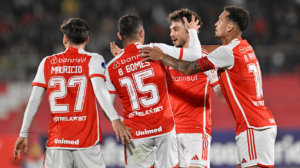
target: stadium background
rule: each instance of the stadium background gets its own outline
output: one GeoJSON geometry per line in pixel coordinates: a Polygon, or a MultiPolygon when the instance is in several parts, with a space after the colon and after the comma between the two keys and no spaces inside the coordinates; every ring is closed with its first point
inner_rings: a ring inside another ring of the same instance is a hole
{"type": "MultiPolygon", "coordinates": [[[[300,167],[300,39],[300,0],[216,0],[203,1],[179,0],[158,0],[144,1],[132,0],[128,1],[116,0],[53,0],[49,1],[29,0],[0,0],[0,167],[6,168],[15,167],[39,167],[43,160],[50,113],[47,95],[43,99],[38,112],[32,124],[29,136],[30,142],[29,155],[22,155],[22,160],[14,161],[13,156],[13,147],[20,130],[24,112],[31,90],[31,83],[35,75],[39,64],[43,57],[63,51],[62,34],[59,28],[63,21],[71,17],[78,17],[87,21],[90,26],[90,43],[85,47],[87,51],[100,53],[105,59],[107,64],[112,58],[109,49],[109,42],[116,41],[117,45],[122,46],[121,42],[117,39],[117,23],[119,18],[126,14],[137,14],[143,19],[146,35],[146,43],[155,42],[162,42],[172,45],[169,34],[168,14],[178,9],[188,8],[198,13],[202,18],[204,23],[199,36],[202,44],[210,45],[222,43],[214,37],[214,25],[226,5],[233,5],[245,7],[251,14],[251,24],[242,37],[248,40],[255,50],[263,74],[263,78],[265,103],[273,114],[278,125],[278,134],[275,148],[276,166],[283,168],[300,167]]],[[[212,99],[213,139],[211,150],[211,168],[234,168],[236,163],[235,128],[235,122],[232,115],[227,108],[226,104],[221,104],[213,92],[212,99]]],[[[123,145],[117,143],[111,125],[100,112],[101,125],[104,138],[102,145],[105,161],[108,167],[124,167],[123,150],[123,145]]],[[[118,112],[122,113],[122,105],[118,99],[115,105],[118,112]]]]}

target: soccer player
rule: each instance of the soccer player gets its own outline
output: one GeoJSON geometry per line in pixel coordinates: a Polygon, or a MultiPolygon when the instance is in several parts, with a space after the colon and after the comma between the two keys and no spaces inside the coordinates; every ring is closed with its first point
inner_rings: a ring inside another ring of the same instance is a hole
{"type": "Polygon", "coordinates": [[[124,135],[129,140],[131,135],[128,128],[121,122],[117,113],[112,105],[109,93],[106,87],[104,71],[105,71],[105,63],[103,57],[96,53],[91,53],[84,50],[85,46],[89,40],[89,26],[85,21],[77,18],[73,18],[62,24],[61,29],[64,35],[63,42],[66,49],[64,52],[45,57],[40,64],[35,78],[32,84],[33,88],[25,113],[21,130],[20,136],[16,142],[14,150],[14,154],[15,160],[18,153],[20,159],[20,154],[22,150],[26,153],[28,144],[28,131],[42,99],[44,91],[47,90],[51,110],[47,146],[47,150],[45,156],[44,167],[54,168],[61,167],[67,168],[80,167],[98,167],[105,168],[105,165],[99,143],[102,138],[96,103],[96,96],[102,108],[106,111],[111,121],[116,134],[121,136],[123,143],[125,143],[124,135]]]}
{"type": "MultiPolygon", "coordinates": [[[[188,76],[174,69],[167,65],[166,67],[167,71],[168,87],[175,123],[178,143],[179,161],[179,167],[196,168],[210,168],[210,154],[211,130],[211,109],[210,98],[212,88],[219,98],[224,99],[218,80],[217,72],[214,70],[207,71],[203,73],[199,73],[188,76]]],[[[189,23],[194,15],[199,22],[199,25],[202,25],[201,18],[194,12],[188,9],[182,9],[173,12],[169,15],[170,29],[170,35],[174,45],[182,50],[189,47],[190,41],[189,35],[184,24],[184,16],[189,23]]],[[[195,60],[208,55],[208,51],[202,49],[202,54],[195,58],[195,60]]],[[[163,50],[167,54],[168,54],[167,50],[161,45],[156,45],[163,50]]]]}
{"type": "MultiPolygon", "coordinates": [[[[141,19],[135,15],[127,15],[120,18],[118,25],[119,29],[118,37],[122,40],[124,47],[120,54],[113,59],[107,66],[106,76],[107,80],[107,85],[112,97],[113,102],[117,93],[120,97],[124,107],[123,115],[124,117],[124,124],[132,129],[133,138],[130,144],[126,143],[125,148],[125,161],[126,167],[164,167],[169,168],[178,166],[178,156],[176,136],[173,116],[166,85],[167,83],[165,76],[165,69],[160,62],[151,62],[141,63],[141,58],[137,57],[141,48],[149,45],[142,45],[144,42],[144,31],[141,19]]],[[[189,32],[191,39],[198,42],[198,49],[200,46],[196,31],[199,27],[196,22],[191,22],[193,26],[189,32]]],[[[182,58],[189,59],[184,56],[194,53],[191,49],[196,48],[196,42],[195,45],[183,50],[182,58]]],[[[179,57],[181,50],[173,46],[171,52],[179,57]]]]}
{"type": "MultiPolygon", "coordinates": [[[[166,66],[167,84],[171,102],[171,105],[173,112],[176,129],[178,143],[179,161],[179,167],[197,168],[209,166],[209,160],[211,135],[210,96],[212,87],[219,98],[224,100],[218,80],[217,74],[215,70],[213,70],[188,76],[175,70],[169,66],[166,66]]],[[[190,42],[189,34],[184,23],[184,16],[189,22],[194,18],[199,21],[198,25],[202,25],[201,18],[196,13],[188,9],[180,9],[182,10],[175,11],[169,15],[170,27],[171,32],[170,35],[175,47],[160,43],[155,43],[154,46],[157,46],[162,49],[165,53],[176,57],[182,60],[183,52],[183,48],[188,48],[191,43],[196,43],[200,47],[200,43],[196,40],[190,42]]],[[[111,49],[114,56],[121,51],[114,43],[111,43],[111,49]]],[[[199,59],[203,56],[209,55],[207,51],[202,49],[202,54],[196,55],[193,60],[199,59]]]]}
{"type": "Polygon", "coordinates": [[[222,41],[223,45],[217,49],[208,56],[192,62],[184,61],[175,59],[165,54],[158,48],[146,48],[140,51],[145,54],[139,57],[149,57],[142,61],[155,60],[160,61],[185,74],[189,75],[217,68],[220,76],[220,84],[228,106],[236,120],[236,138],[238,158],[237,159],[238,167],[249,167],[253,168],[266,167],[274,167],[274,148],[277,131],[277,127],[273,116],[267,107],[264,105],[261,73],[258,61],[253,49],[249,43],[241,38],[242,33],[248,26],[250,22],[249,12],[243,8],[232,6],[226,6],[224,10],[216,24],[216,37],[222,41]]]}

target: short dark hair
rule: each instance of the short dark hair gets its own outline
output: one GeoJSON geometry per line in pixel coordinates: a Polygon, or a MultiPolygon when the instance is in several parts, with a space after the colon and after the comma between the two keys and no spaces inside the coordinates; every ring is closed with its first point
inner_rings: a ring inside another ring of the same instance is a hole
{"type": "Polygon", "coordinates": [[[130,14],[121,17],[118,23],[118,26],[119,32],[123,39],[134,39],[139,32],[137,31],[141,30],[138,28],[142,27],[143,29],[143,23],[141,19],[136,15],[130,14]]]}
{"type": "Polygon", "coordinates": [[[241,7],[231,6],[227,6],[223,9],[229,13],[229,15],[227,17],[228,19],[236,24],[242,32],[250,25],[250,17],[249,12],[245,9],[241,7]]]}
{"type": "Polygon", "coordinates": [[[194,15],[197,21],[198,19],[199,21],[198,25],[202,26],[203,22],[201,21],[201,17],[195,12],[188,9],[179,9],[181,10],[177,10],[172,13],[169,14],[169,21],[171,25],[172,21],[182,21],[182,23],[184,23],[183,18],[184,17],[186,17],[188,22],[191,22],[192,18],[192,15],[194,15]]]}
{"type": "Polygon", "coordinates": [[[89,35],[89,27],[86,21],[83,20],[78,18],[72,18],[67,21],[64,21],[62,25],[61,26],[61,30],[63,34],[67,36],[67,37],[72,43],[76,44],[80,44],[85,43],[89,35]]]}

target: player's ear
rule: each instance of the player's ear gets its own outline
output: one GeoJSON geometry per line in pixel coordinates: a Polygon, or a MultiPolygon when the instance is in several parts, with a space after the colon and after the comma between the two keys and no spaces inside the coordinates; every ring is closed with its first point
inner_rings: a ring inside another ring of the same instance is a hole
{"type": "Polygon", "coordinates": [[[66,35],[64,35],[63,39],[63,43],[64,45],[68,43],[68,39],[66,35]]]}
{"type": "Polygon", "coordinates": [[[89,41],[89,37],[88,37],[85,43],[85,45],[87,45],[89,41]]]}
{"type": "Polygon", "coordinates": [[[118,38],[122,41],[122,37],[119,32],[117,34],[118,38]]]}
{"type": "Polygon", "coordinates": [[[234,28],[235,25],[233,23],[229,23],[227,27],[227,32],[231,32],[234,28]]]}
{"type": "Polygon", "coordinates": [[[145,37],[145,33],[144,28],[142,31],[141,29],[140,36],[141,37],[145,37]]]}

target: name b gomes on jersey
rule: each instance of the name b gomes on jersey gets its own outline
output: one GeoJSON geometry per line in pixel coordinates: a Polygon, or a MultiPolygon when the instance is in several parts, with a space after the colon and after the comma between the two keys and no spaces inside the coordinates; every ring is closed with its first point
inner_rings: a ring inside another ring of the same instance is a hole
{"type": "MultiPolygon", "coordinates": [[[[82,73],[82,66],[54,66],[56,67],[51,67],[51,74],[64,73],[82,73]]],[[[62,58],[57,59],[57,57],[54,57],[50,62],[51,64],[64,63],[79,63],[86,62],[86,58],[82,58],[68,59],[67,58],[61,59],[62,58]]]]}
{"type": "MultiPolygon", "coordinates": [[[[125,66],[125,72],[129,73],[140,69],[151,65],[150,64],[149,62],[143,62],[137,61],[125,66]]],[[[120,62],[122,63],[120,63],[117,61],[115,61],[113,65],[113,69],[119,68],[121,64],[123,64],[128,63],[135,60],[139,58],[138,56],[132,56],[132,57],[124,59],[121,59],[120,62]]],[[[119,76],[122,76],[124,73],[123,69],[121,68],[118,69],[119,76]]]]}

